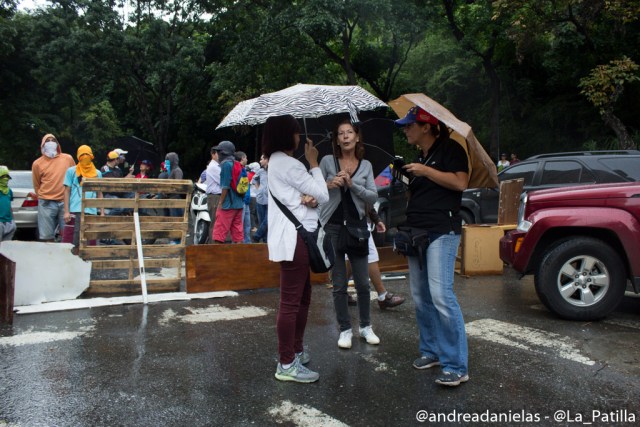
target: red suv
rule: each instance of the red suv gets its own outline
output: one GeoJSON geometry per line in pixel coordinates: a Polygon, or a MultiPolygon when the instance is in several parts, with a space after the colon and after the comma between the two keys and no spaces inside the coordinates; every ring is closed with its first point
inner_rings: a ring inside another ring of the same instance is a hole
{"type": "Polygon", "coordinates": [[[607,316],[621,301],[630,280],[635,293],[640,293],[640,182],[630,183],[604,184],[536,191],[522,194],[517,229],[506,234],[500,241],[500,258],[522,274],[534,273],[536,292],[545,306],[560,317],[577,320],[595,320],[607,316]]]}

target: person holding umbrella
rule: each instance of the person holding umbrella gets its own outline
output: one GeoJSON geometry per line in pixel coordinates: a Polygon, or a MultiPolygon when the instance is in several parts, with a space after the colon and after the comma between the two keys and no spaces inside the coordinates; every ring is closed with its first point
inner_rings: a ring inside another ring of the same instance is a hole
{"type": "Polygon", "coordinates": [[[348,280],[346,268],[345,254],[349,259],[357,292],[360,323],[359,334],[368,344],[377,345],[380,341],[372,329],[370,319],[370,294],[367,256],[341,251],[338,244],[339,234],[347,215],[360,226],[366,227],[366,204],[373,205],[378,197],[371,164],[368,160],[364,160],[364,146],[359,127],[347,119],[338,122],[333,132],[332,141],[335,157],[331,155],[323,157],[320,164],[329,192],[329,202],[321,205],[320,220],[332,241],[335,252],[335,263],[331,271],[333,286],[333,300],[340,331],[338,346],[344,349],[351,348],[353,335],[348,305],[348,280]]]}
{"type": "Polygon", "coordinates": [[[311,167],[309,172],[299,160],[292,156],[300,141],[300,126],[292,115],[268,117],[263,130],[262,147],[264,156],[269,159],[268,242],[269,261],[280,262],[280,300],[277,318],[277,328],[279,361],[275,375],[278,380],[305,383],[316,382],[320,375],[304,366],[310,361],[309,353],[304,350],[303,338],[306,325],[311,296],[309,257],[307,246],[291,221],[285,215],[274,199],[275,198],[291,212],[308,231],[315,231],[318,223],[317,206],[329,200],[328,192],[321,172],[318,166],[318,152],[309,138],[305,145],[305,157],[311,167]]]}
{"type": "Polygon", "coordinates": [[[407,226],[428,231],[430,243],[421,260],[416,256],[408,256],[411,290],[416,308],[416,316],[419,332],[419,344],[420,356],[412,363],[415,369],[426,369],[442,365],[442,374],[436,379],[436,383],[447,386],[456,386],[468,380],[468,351],[464,320],[453,289],[455,260],[460,240],[461,228],[460,210],[462,191],[467,188],[469,176],[467,155],[462,147],[450,138],[446,125],[424,109],[416,106],[410,109],[404,118],[395,121],[396,125],[402,128],[409,144],[419,148],[418,158],[412,163],[402,166],[412,178],[409,184],[409,198],[407,208],[407,226]]]}

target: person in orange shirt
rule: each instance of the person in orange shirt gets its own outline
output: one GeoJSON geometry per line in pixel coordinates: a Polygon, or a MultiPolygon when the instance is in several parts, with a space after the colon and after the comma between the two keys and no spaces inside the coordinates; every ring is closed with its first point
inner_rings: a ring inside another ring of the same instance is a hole
{"type": "Polygon", "coordinates": [[[60,145],[56,137],[52,134],[46,134],[41,140],[41,156],[32,163],[32,177],[34,190],[38,198],[38,232],[40,241],[54,241],[56,230],[56,227],[61,235],[65,225],[64,218],[64,181],[66,170],[76,165],[73,157],[66,153],[62,153],[60,145]]]}

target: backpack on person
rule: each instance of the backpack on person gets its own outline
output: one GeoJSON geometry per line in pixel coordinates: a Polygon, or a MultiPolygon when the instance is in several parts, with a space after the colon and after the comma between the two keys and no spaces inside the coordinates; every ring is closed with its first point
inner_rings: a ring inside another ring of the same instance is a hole
{"type": "Polygon", "coordinates": [[[242,196],[246,194],[249,187],[249,183],[247,173],[245,169],[241,163],[237,161],[234,161],[232,169],[232,173],[231,188],[238,194],[242,196]]]}

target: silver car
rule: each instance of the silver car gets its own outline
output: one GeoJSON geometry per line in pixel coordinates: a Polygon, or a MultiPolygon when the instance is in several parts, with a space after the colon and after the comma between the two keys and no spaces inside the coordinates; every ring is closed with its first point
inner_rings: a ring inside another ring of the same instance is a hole
{"type": "Polygon", "coordinates": [[[37,220],[38,200],[33,187],[32,174],[31,170],[11,170],[10,175],[9,186],[13,192],[14,199],[11,204],[14,220],[18,229],[32,229],[35,233],[37,230],[37,220]]]}

